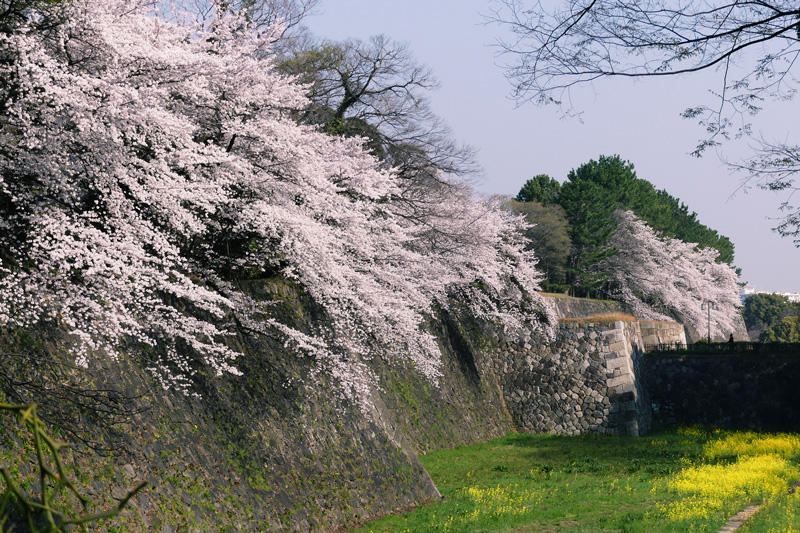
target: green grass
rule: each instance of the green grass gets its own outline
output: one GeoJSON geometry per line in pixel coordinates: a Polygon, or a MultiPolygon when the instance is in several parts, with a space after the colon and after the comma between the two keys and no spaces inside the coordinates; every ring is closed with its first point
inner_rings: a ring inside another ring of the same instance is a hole
{"type": "Polygon", "coordinates": [[[622,532],[697,531],[717,531],[733,515],[751,503],[766,502],[767,527],[751,531],[798,531],[800,527],[782,526],[789,520],[800,520],[797,496],[786,496],[789,485],[800,477],[800,437],[795,435],[764,435],[692,429],[637,438],[601,436],[564,437],[549,435],[514,434],[483,444],[429,453],[421,459],[444,498],[438,502],[367,524],[357,532],[463,532],[618,531],[622,532]],[[768,519],[767,510],[776,516],[768,519]]]}

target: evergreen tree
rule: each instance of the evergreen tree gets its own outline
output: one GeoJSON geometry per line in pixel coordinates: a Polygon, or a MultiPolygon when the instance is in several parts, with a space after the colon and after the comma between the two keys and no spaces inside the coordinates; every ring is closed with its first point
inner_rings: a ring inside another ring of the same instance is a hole
{"type": "Polygon", "coordinates": [[[615,205],[610,200],[607,189],[590,180],[576,179],[576,171],[572,170],[569,176],[569,180],[561,189],[559,201],[564,210],[570,225],[570,237],[573,247],[573,251],[568,261],[567,270],[567,280],[573,294],[579,296],[597,295],[603,292],[608,277],[607,273],[597,269],[596,265],[616,252],[608,243],[616,228],[613,216],[615,205]]]}
{"type": "Polygon", "coordinates": [[[564,208],[571,226],[570,233],[574,247],[573,255],[570,259],[570,270],[571,283],[576,293],[582,295],[605,290],[605,274],[597,270],[596,263],[614,253],[607,241],[612,236],[615,223],[612,214],[616,208],[630,210],[663,236],[697,244],[701,248],[714,248],[718,253],[716,261],[730,265],[733,261],[734,247],[730,240],[698,222],[696,213],[689,211],[687,206],[663,190],[658,190],[649,182],[636,176],[633,164],[615,156],[601,156],[570,171],[567,182],[560,186],[557,202],[564,208]]]}
{"type": "Polygon", "coordinates": [[[549,205],[558,202],[558,198],[561,186],[559,182],[546,174],[539,174],[528,180],[521,188],[515,199],[518,202],[530,202],[534,201],[539,202],[544,205],[549,205]]]}

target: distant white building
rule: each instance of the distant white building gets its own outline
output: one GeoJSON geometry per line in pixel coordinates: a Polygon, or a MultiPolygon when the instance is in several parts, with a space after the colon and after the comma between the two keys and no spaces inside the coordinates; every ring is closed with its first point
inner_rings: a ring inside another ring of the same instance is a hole
{"type": "Polygon", "coordinates": [[[785,297],[791,302],[800,302],[800,293],[781,292],[763,291],[758,290],[754,288],[745,288],[740,291],[740,296],[742,304],[744,304],[747,298],[755,294],[773,294],[780,295],[785,297]]]}

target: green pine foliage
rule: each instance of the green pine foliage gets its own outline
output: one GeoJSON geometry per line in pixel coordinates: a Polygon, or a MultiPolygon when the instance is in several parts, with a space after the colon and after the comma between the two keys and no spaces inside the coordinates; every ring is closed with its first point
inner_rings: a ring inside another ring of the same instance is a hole
{"type": "MultiPolygon", "coordinates": [[[[603,296],[607,289],[607,273],[598,270],[596,264],[616,252],[608,243],[616,228],[613,213],[618,208],[630,210],[658,232],[666,236],[716,249],[719,253],[718,261],[730,264],[734,261],[734,247],[731,240],[699,222],[696,212],[690,212],[688,206],[664,190],[657,190],[649,181],[637,177],[632,163],[621,159],[619,155],[601,156],[596,160],[591,160],[570,171],[563,185],[541,173],[525,183],[515,199],[525,202],[557,203],[563,208],[569,223],[569,236],[572,243],[572,252],[563,266],[570,291],[577,296],[603,296]]],[[[557,284],[561,280],[546,280],[557,284]]]]}
{"type": "Polygon", "coordinates": [[[557,203],[561,185],[559,182],[546,174],[539,174],[528,180],[521,188],[515,199],[518,202],[538,202],[544,205],[548,205],[557,203]]]}
{"type": "MultiPolygon", "coordinates": [[[[617,154],[613,156],[600,156],[597,161],[592,160],[571,171],[568,176],[568,182],[564,184],[560,198],[563,198],[565,190],[580,182],[588,182],[601,189],[606,201],[613,204],[611,212],[617,207],[633,211],[640,218],[657,231],[669,237],[697,243],[702,247],[710,247],[719,251],[719,261],[732,264],[734,257],[734,246],[728,238],[699,222],[695,212],[689,212],[688,206],[664,190],[657,190],[649,181],[637,177],[632,163],[621,159],[617,154]]],[[[559,202],[569,211],[562,201],[559,202]]]]}
{"type": "Polygon", "coordinates": [[[558,202],[563,207],[570,225],[570,237],[573,247],[573,252],[567,262],[567,276],[571,291],[575,296],[602,296],[607,282],[608,274],[593,267],[616,252],[608,243],[616,228],[616,223],[613,217],[615,206],[609,199],[607,190],[590,180],[570,180],[562,187],[558,202]]]}

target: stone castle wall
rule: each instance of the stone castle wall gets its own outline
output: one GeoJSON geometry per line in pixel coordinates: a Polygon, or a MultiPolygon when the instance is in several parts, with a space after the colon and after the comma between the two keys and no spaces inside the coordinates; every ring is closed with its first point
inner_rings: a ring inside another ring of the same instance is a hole
{"type": "MultiPolygon", "coordinates": [[[[89,487],[127,486],[143,478],[153,484],[113,526],[130,530],[333,531],[370,518],[439,498],[438,492],[416,456],[429,450],[483,441],[514,430],[575,435],[589,433],[637,435],[673,422],[707,421],[709,395],[730,406],[729,415],[751,419],[800,421],[800,413],[777,406],[800,405],[791,377],[800,372],[800,359],[783,361],[654,358],[642,356],[646,346],[687,342],[683,326],[669,321],[602,321],[572,316],[625,311],[606,302],[557,298],[558,313],[573,317],[561,320],[554,343],[546,344],[531,333],[511,342],[498,327],[454,306],[432,318],[428,326],[440,344],[443,356],[442,377],[438,386],[430,385],[410,366],[377,358],[366,362],[381,381],[373,397],[374,410],[366,414],[337,394],[333,383],[302,384],[314,361],[289,352],[280,340],[242,333],[240,340],[242,378],[227,377],[204,380],[201,400],[164,392],[151,379],[135,354],[73,376],[75,386],[105,391],[118,390],[135,408],[124,421],[112,424],[62,402],[33,397],[45,414],[61,408],[67,420],[79,420],[83,437],[115,446],[115,454],[105,457],[81,455],[79,469],[90,474],[89,487]],[[107,480],[106,472],[124,473],[107,480]]],[[[300,288],[282,280],[264,280],[249,289],[258,297],[276,302],[275,310],[293,318],[298,329],[311,331],[325,324],[326,317],[300,288]]],[[[28,353],[23,360],[66,365],[69,361],[56,336],[9,331],[0,333],[0,353],[28,353]]],[[[20,459],[13,465],[35,482],[29,462],[9,447],[17,439],[9,426],[0,424],[0,456],[20,459]]],[[[0,357],[0,374],[28,382],[40,370],[0,357]]],[[[17,402],[16,390],[0,379],[0,396],[17,402]]]]}
{"type": "MultiPolygon", "coordinates": [[[[442,351],[442,376],[435,387],[408,363],[376,357],[365,361],[381,382],[373,392],[371,411],[367,412],[342,395],[336,384],[323,373],[313,380],[304,379],[314,372],[315,359],[297,355],[281,338],[241,331],[237,341],[239,376],[198,376],[200,398],[164,391],[144,369],[147,355],[132,351],[112,360],[98,358],[87,370],[76,368],[64,346],[63,331],[0,331],[0,401],[39,404],[38,412],[65,435],[81,453],[75,455],[75,467],[84,474],[78,488],[109,507],[117,504],[113,497],[143,479],[151,483],[121,515],[91,531],[115,530],[168,532],[239,531],[336,532],[366,520],[441,498],[417,456],[427,450],[486,441],[514,430],[494,369],[500,332],[456,305],[432,318],[428,325],[442,351]],[[126,407],[120,414],[105,414],[110,407],[103,403],[98,410],[84,409],[85,397],[69,397],[72,390],[87,391],[126,407]],[[80,441],[112,453],[95,454],[80,441]]],[[[325,327],[329,318],[300,287],[282,279],[254,280],[247,287],[255,297],[275,303],[271,311],[296,328],[311,333],[325,327]]],[[[35,464],[13,418],[0,412],[0,464],[20,473],[22,487],[33,487],[36,482],[35,464]]]]}
{"type": "Polygon", "coordinates": [[[641,379],[647,391],[653,415],[653,429],[668,429],[683,425],[701,424],[734,429],[745,429],[765,431],[798,431],[800,427],[800,390],[797,386],[797,377],[800,373],[800,353],[760,354],[737,353],[731,354],[697,355],[651,354],[645,360],[641,379]]]}
{"type": "Polygon", "coordinates": [[[556,342],[549,346],[527,346],[499,358],[497,372],[501,376],[505,400],[516,427],[525,431],[554,433],[571,435],[594,433],[637,435],[648,430],[651,424],[649,402],[641,382],[637,379],[642,362],[643,346],[649,344],[686,343],[683,327],[677,323],[649,321],[565,322],[559,325],[556,342]]]}

